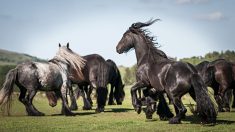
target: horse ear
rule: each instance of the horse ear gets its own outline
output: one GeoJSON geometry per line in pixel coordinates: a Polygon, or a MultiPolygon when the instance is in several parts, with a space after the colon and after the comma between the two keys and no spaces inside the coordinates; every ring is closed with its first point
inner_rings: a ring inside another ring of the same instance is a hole
{"type": "Polygon", "coordinates": [[[61,44],[59,42],[59,47],[61,47],[61,44]]]}
{"type": "Polygon", "coordinates": [[[67,44],[67,48],[69,48],[69,41],[67,44]]]}
{"type": "Polygon", "coordinates": [[[137,34],[137,30],[135,28],[131,27],[129,27],[129,30],[133,33],[137,34]]]}

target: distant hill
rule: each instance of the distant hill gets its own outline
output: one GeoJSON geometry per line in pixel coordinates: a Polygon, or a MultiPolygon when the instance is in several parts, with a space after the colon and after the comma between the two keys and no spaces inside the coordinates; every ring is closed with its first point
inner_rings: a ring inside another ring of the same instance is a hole
{"type": "Polygon", "coordinates": [[[46,61],[42,59],[40,59],[36,57],[21,53],[18,53],[14,52],[1,49],[0,50],[0,65],[16,65],[25,61],[46,61]]]}
{"type": "MultiPolygon", "coordinates": [[[[15,68],[16,65],[23,62],[28,61],[46,61],[42,59],[40,59],[36,57],[21,53],[18,53],[14,52],[1,49],[0,50],[0,90],[1,88],[1,87],[5,79],[5,77],[9,70],[15,68]]],[[[16,90],[18,90],[17,88],[16,90]]]]}

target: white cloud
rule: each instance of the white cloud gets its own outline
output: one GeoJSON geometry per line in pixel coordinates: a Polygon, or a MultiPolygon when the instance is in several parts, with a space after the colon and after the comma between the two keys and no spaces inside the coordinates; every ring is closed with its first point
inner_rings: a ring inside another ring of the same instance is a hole
{"type": "Polygon", "coordinates": [[[207,14],[200,15],[196,17],[197,19],[211,21],[217,21],[225,19],[225,17],[223,13],[219,11],[215,11],[217,12],[214,12],[207,14]]]}
{"type": "Polygon", "coordinates": [[[196,4],[209,2],[211,0],[176,0],[176,3],[179,4],[196,4]]]}

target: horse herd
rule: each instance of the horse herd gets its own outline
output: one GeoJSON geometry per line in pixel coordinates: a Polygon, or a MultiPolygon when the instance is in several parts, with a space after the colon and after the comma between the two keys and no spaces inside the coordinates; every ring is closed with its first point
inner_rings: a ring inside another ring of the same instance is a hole
{"type": "MultiPolygon", "coordinates": [[[[195,66],[189,63],[181,62],[169,59],[165,53],[157,48],[154,37],[150,36],[148,31],[142,28],[151,25],[159,19],[151,20],[145,23],[139,22],[133,23],[123,35],[116,48],[118,54],[126,53],[131,49],[135,50],[137,62],[136,77],[136,82],[131,88],[132,105],[137,113],[142,112],[142,106],[146,105],[145,113],[147,119],[151,119],[156,110],[161,120],[168,119],[170,124],[176,124],[181,123],[181,119],[185,117],[186,109],[182,102],[181,97],[187,93],[196,101],[196,115],[199,116],[203,124],[215,124],[217,115],[216,102],[219,111],[230,111],[230,98],[235,90],[235,64],[234,64],[223,59],[219,59],[212,62],[205,61],[195,66]],[[164,97],[165,92],[175,107],[176,117],[172,114],[164,97]],[[212,87],[214,91],[215,102],[209,97],[207,86],[212,87]],[[159,100],[158,106],[155,102],[159,100]],[[143,98],[140,94],[143,93],[143,98]]],[[[7,73],[6,79],[0,92],[0,106],[9,114],[11,98],[14,84],[18,86],[20,90],[19,101],[24,104],[28,115],[33,116],[41,116],[45,114],[35,108],[32,101],[38,90],[45,92],[51,106],[55,106],[59,97],[62,101],[62,114],[70,116],[75,114],[71,111],[77,109],[76,101],[78,93],[83,97],[84,104],[83,109],[88,110],[92,108],[91,92],[95,89],[97,104],[96,112],[103,112],[106,102],[108,93],[107,84],[111,84],[111,88],[108,101],[109,105],[115,104],[114,98],[117,104],[121,105],[125,97],[124,86],[120,73],[115,63],[111,60],[106,60],[99,55],[93,54],[85,56],[81,56],[70,49],[68,42],[66,46],[59,45],[59,50],[54,58],[46,62],[34,62],[30,61],[18,65],[7,73]],[[71,101],[71,106],[68,105],[67,93],[69,93],[71,101]],[[72,89],[72,84],[79,85],[77,90],[72,89]]],[[[235,106],[233,101],[233,107],[235,106]]]]}

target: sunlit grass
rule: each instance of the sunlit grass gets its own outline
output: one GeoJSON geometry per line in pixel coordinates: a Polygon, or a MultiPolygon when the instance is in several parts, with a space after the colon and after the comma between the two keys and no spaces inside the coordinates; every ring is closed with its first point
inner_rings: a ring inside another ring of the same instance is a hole
{"type": "MultiPolygon", "coordinates": [[[[196,117],[193,116],[189,109],[188,111],[186,119],[182,121],[182,124],[174,125],[168,124],[168,121],[160,121],[157,115],[154,115],[153,120],[149,121],[145,119],[145,115],[143,112],[138,115],[133,109],[131,104],[130,91],[130,87],[126,87],[126,95],[125,100],[121,106],[118,105],[108,106],[105,107],[105,113],[95,114],[95,107],[94,105],[93,110],[85,111],[82,110],[82,101],[80,98],[77,102],[79,106],[79,111],[74,111],[77,115],[73,117],[67,117],[62,115],[58,115],[61,111],[61,101],[59,101],[58,106],[53,108],[49,106],[46,97],[41,94],[37,95],[34,100],[34,104],[39,111],[43,112],[47,115],[43,117],[32,117],[26,116],[25,109],[23,105],[17,99],[15,94],[14,100],[12,106],[11,116],[0,116],[0,132],[23,131],[63,131],[102,131],[141,131],[139,132],[152,131],[235,131],[235,113],[233,108],[233,112],[219,113],[218,120],[218,124],[212,127],[206,126],[201,125],[196,117]]],[[[196,104],[189,96],[184,96],[183,101],[186,107],[190,104],[196,104]]],[[[172,104],[170,106],[173,112],[172,104]]]]}

